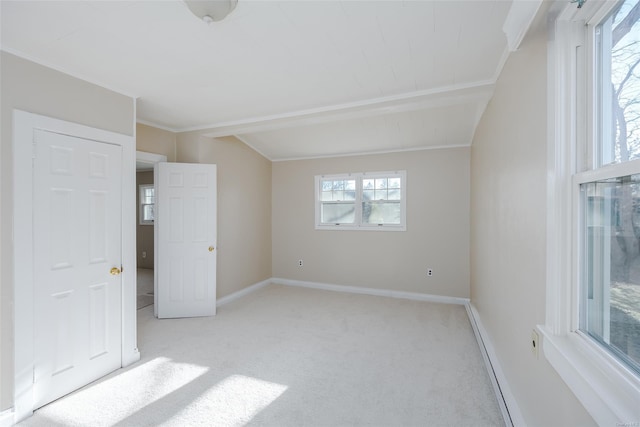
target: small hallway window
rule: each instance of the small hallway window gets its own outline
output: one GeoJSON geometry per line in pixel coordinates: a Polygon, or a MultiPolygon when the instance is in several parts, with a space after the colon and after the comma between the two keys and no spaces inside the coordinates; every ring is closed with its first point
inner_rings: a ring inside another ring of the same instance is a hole
{"type": "Polygon", "coordinates": [[[154,214],[155,194],[154,185],[152,184],[139,185],[139,225],[152,225],[154,222],[154,214]]]}

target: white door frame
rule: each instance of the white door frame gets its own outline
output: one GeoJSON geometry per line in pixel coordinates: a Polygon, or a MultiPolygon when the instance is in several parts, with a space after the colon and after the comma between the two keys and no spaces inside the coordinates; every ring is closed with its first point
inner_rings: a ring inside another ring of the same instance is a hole
{"type": "MultiPolygon", "coordinates": [[[[144,163],[151,166],[155,169],[155,165],[160,162],[167,162],[167,156],[165,155],[147,152],[140,151],[136,151],[136,163],[144,163]]],[[[154,226],[154,258],[153,262],[154,266],[154,306],[153,308],[154,312],[154,316],[158,317],[157,316],[157,271],[156,267],[157,263],[157,254],[155,246],[155,223],[154,226]]],[[[155,181],[155,173],[154,176],[154,188],[156,184],[155,181]]],[[[136,242],[136,251],[137,249],[137,240],[136,242]]],[[[138,191],[137,187],[135,191],[138,191]]]]}
{"type": "Polygon", "coordinates": [[[47,117],[18,110],[13,110],[13,246],[14,290],[14,423],[32,415],[33,409],[34,330],[33,231],[33,165],[34,129],[38,129],[118,145],[122,147],[122,262],[123,266],[122,279],[122,367],[126,366],[140,359],[140,354],[137,347],[136,302],[135,213],[136,209],[135,182],[135,138],[133,137],[47,117]]]}
{"type": "Polygon", "coordinates": [[[141,151],[136,151],[136,161],[142,163],[148,164],[149,166],[153,166],[159,162],[167,162],[167,156],[165,155],[147,152],[141,151]]]}

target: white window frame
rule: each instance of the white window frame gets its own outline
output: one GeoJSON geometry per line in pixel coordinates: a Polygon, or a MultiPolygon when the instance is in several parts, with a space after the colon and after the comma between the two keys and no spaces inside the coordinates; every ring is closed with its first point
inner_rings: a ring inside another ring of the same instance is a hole
{"type": "MultiPolygon", "coordinates": [[[[150,204],[143,203],[144,193],[146,189],[151,188],[155,188],[153,184],[139,184],[139,202],[138,206],[139,208],[139,225],[153,225],[155,220],[146,220],[144,217],[144,207],[150,204]]],[[[151,205],[155,205],[155,189],[154,191],[154,203],[151,205]]]]}
{"type": "Polygon", "coordinates": [[[640,377],[592,339],[579,330],[579,292],[581,233],[579,184],[609,177],[634,174],[640,172],[640,161],[635,161],[589,171],[594,154],[591,150],[594,135],[597,129],[595,112],[589,106],[594,104],[595,94],[588,83],[593,80],[595,71],[593,30],[620,1],[586,2],[580,10],[573,4],[556,2],[551,9],[548,61],[548,77],[547,242],[546,313],[545,324],[537,326],[544,336],[543,347],[545,357],[599,425],[636,425],[640,420],[640,377]]]}
{"type": "Polygon", "coordinates": [[[406,231],[406,194],[407,182],[406,171],[400,171],[372,172],[350,173],[325,175],[319,175],[315,176],[315,230],[356,230],[361,231],[365,230],[372,231],[406,231]],[[374,224],[362,223],[362,204],[363,200],[362,196],[363,192],[362,183],[363,179],[370,179],[373,178],[401,178],[400,220],[400,224],[374,224]],[[330,224],[321,222],[321,210],[322,206],[321,195],[321,182],[326,179],[339,180],[356,179],[355,216],[354,223],[332,223],[330,224]]]}

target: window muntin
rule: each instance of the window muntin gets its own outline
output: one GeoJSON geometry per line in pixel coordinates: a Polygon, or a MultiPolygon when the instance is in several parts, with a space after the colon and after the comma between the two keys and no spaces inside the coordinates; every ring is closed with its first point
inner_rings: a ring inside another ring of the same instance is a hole
{"type": "Polygon", "coordinates": [[[356,208],[356,180],[353,178],[344,179],[340,178],[330,179],[321,179],[320,183],[321,189],[321,223],[326,224],[354,224],[356,218],[355,214],[356,208]]]}
{"type": "Polygon", "coordinates": [[[405,230],[406,207],[406,171],[393,172],[357,173],[325,176],[316,176],[316,229],[386,229],[405,230]]]}
{"type": "Polygon", "coordinates": [[[578,328],[632,369],[640,372],[640,164],[640,105],[640,23],[637,16],[629,13],[638,5],[639,0],[625,0],[594,29],[594,45],[595,77],[592,85],[594,96],[592,109],[595,122],[593,138],[577,142],[586,146],[593,141],[594,162],[574,177],[580,193],[578,210],[582,245],[579,254],[579,285],[578,328]]]}
{"type": "Polygon", "coordinates": [[[152,225],[154,221],[155,189],[153,184],[139,185],[139,225],[152,225]]]}
{"type": "Polygon", "coordinates": [[[379,224],[387,224],[400,225],[402,213],[402,179],[396,175],[386,176],[381,175],[376,177],[368,176],[362,180],[362,225],[370,225],[379,226],[379,224]]]}

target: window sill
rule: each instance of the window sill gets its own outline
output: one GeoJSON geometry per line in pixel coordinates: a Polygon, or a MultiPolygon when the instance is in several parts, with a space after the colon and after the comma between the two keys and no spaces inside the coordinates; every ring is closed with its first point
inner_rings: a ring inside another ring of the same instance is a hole
{"type": "Polygon", "coordinates": [[[365,226],[343,225],[316,225],[315,228],[317,230],[323,230],[332,231],[339,230],[362,231],[406,231],[406,226],[400,225],[393,225],[371,226],[365,226]]]}
{"type": "Polygon", "coordinates": [[[545,357],[599,425],[622,426],[640,426],[640,378],[618,362],[605,351],[580,334],[573,332],[556,336],[544,324],[537,327],[543,335],[543,348],[545,357]]]}

